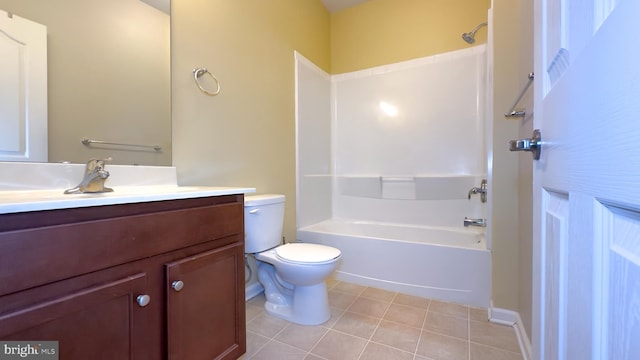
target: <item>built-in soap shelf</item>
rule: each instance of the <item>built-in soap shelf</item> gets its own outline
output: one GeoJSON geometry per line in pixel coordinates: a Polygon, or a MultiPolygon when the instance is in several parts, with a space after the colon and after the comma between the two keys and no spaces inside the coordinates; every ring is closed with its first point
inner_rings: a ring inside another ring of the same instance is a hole
{"type": "Polygon", "coordinates": [[[341,195],[396,200],[444,200],[467,199],[469,189],[479,184],[486,175],[482,174],[479,175],[431,175],[409,176],[362,176],[356,175],[336,176],[338,190],[341,195]]]}

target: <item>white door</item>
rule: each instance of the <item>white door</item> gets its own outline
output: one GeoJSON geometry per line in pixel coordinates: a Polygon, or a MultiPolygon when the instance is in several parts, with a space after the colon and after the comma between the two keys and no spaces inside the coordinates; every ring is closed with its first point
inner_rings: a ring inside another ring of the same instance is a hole
{"type": "Polygon", "coordinates": [[[534,220],[533,359],[640,359],[640,33],[638,25],[640,18],[640,0],[535,0],[535,84],[534,127],[540,129],[542,137],[541,158],[534,162],[534,220]]]}
{"type": "Polygon", "coordinates": [[[47,161],[48,142],[47,137],[47,27],[0,10],[0,161],[47,161]]]}

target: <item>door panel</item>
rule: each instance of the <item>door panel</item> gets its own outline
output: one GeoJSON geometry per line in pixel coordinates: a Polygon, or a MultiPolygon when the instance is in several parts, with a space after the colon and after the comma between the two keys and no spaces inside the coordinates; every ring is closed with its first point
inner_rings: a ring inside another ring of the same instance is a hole
{"type": "Polygon", "coordinates": [[[534,165],[534,258],[533,325],[532,342],[534,359],[640,359],[640,269],[640,193],[637,189],[640,179],[640,127],[638,123],[640,84],[640,49],[636,46],[638,39],[636,28],[637,16],[640,12],[640,2],[632,0],[595,0],[591,1],[535,0],[535,63],[536,83],[534,99],[534,126],[542,132],[542,157],[534,165]]]}
{"type": "Polygon", "coordinates": [[[594,327],[596,334],[601,340],[596,354],[601,358],[620,359],[640,359],[640,344],[637,339],[640,334],[640,212],[611,205],[598,204],[597,218],[600,224],[596,236],[601,247],[597,252],[600,256],[596,260],[597,266],[595,276],[596,290],[600,295],[596,310],[599,317],[594,327]]]}
{"type": "Polygon", "coordinates": [[[545,217],[544,222],[545,232],[544,255],[545,273],[544,296],[546,300],[544,305],[546,329],[544,341],[545,357],[550,358],[561,358],[565,351],[564,347],[566,335],[566,289],[565,285],[567,272],[568,212],[568,199],[566,195],[547,191],[544,198],[545,217]]]}
{"type": "Polygon", "coordinates": [[[46,162],[48,153],[47,128],[47,32],[46,27],[37,23],[12,15],[0,10],[0,84],[0,151],[0,161],[35,161],[46,162]]]}

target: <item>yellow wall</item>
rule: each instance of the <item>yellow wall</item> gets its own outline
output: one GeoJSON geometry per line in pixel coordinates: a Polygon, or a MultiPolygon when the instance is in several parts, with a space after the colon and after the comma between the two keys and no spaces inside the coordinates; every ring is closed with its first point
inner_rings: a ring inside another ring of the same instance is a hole
{"type": "MultiPolygon", "coordinates": [[[[524,327],[531,338],[532,240],[532,201],[531,197],[532,179],[532,160],[529,154],[509,152],[506,147],[508,140],[531,136],[533,118],[529,115],[526,119],[506,120],[502,115],[510,108],[527,81],[527,74],[533,70],[533,0],[493,0],[494,32],[494,105],[493,134],[493,181],[491,187],[493,206],[491,218],[493,222],[492,280],[493,284],[492,297],[495,306],[518,311],[522,319],[524,327]]],[[[533,88],[532,86],[519,106],[528,108],[528,114],[532,113],[532,102],[533,88]]]]}
{"type": "Polygon", "coordinates": [[[256,187],[258,192],[285,194],[287,198],[284,234],[288,240],[295,240],[295,138],[294,49],[298,51],[328,72],[330,66],[329,43],[329,14],[319,0],[172,0],[172,13],[173,163],[177,167],[179,182],[183,184],[256,187]],[[207,96],[200,92],[194,83],[192,72],[194,67],[207,67],[221,82],[221,94],[215,97],[207,96]]]}
{"type": "MultiPolygon", "coordinates": [[[[472,46],[461,40],[461,34],[472,30],[476,25],[487,21],[487,11],[490,6],[490,0],[371,0],[359,5],[331,14],[331,72],[335,74],[353,71],[436,54],[472,46]]],[[[486,43],[487,27],[477,31],[476,44],[486,43]]]]}

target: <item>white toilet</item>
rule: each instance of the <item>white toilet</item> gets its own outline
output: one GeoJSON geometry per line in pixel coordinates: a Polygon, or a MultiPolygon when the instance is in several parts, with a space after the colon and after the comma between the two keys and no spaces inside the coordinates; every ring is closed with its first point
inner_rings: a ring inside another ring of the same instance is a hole
{"type": "Polygon", "coordinates": [[[328,246],[304,243],[289,243],[281,246],[284,215],[285,195],[261,195],[245,196],[244,210],[245,222],[245,253],[253,253],[258,263],[258,278],[265,290],[266,303],[265,308],[268,314],[302,325],[317,325],[326,322],[330,317],[328,298],[325,280],[335,269],[341,256],[340,250],[328,246]]]}

